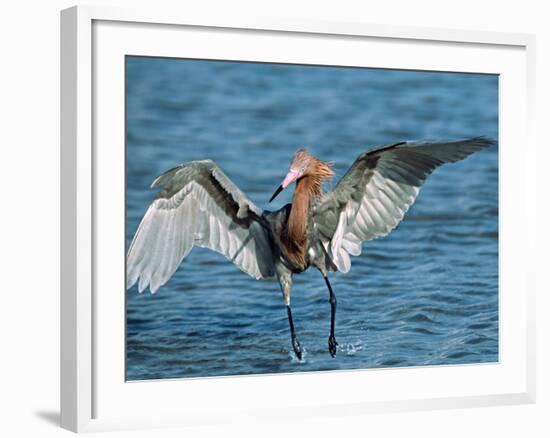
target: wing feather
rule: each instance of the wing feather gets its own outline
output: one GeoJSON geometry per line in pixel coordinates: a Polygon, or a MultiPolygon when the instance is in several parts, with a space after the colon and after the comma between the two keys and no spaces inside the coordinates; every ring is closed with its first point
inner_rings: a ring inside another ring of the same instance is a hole
{"type": "Polygon", "coordinates": [[[332,191],[326,194],[315,207],[313,219],[325,248],[337,269],[343,272],[348,272],[352,264],[348,255],[360,255],[362,242],[389,234],[401,221],[408,210],[415,200],[426,178],[440,165],[461,160],[476,151],[495,144],[492,140],[482,137],[458,141],[434,142],[403,142],[384,146],[360,155],[332,191]]]}
{"type": "Polygon", "coordinates": [[[274,270],[269,232],[261,211],[245,196],[214,162],[207,160],[187,163],[172,169],[158,177],[151,186],[161,190],[146,212],[137,230],[127,255],[127,289],[137,282],[140,293],[148,286],[153,293],[168,281],[194,246],[209,248],[224,255],[246,273],[257,279],[273,278],[274,270]]]}

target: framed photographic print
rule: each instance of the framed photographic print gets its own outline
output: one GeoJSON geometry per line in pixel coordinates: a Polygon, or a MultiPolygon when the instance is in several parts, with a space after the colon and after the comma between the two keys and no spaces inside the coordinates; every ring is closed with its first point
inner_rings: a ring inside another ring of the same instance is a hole
{"type": "Polygon", "coordinates": [[[533,40],[532,36],[368,25],[184,15],[76,6],[62,12],[62,426],[75,431],[206,423],[290,413],[297,417],[327,412],[338,414],[532,402],[534,395],[534,317],[528,253],[534,236],[528,209],[533,203],[532,147],[533,40]]]}

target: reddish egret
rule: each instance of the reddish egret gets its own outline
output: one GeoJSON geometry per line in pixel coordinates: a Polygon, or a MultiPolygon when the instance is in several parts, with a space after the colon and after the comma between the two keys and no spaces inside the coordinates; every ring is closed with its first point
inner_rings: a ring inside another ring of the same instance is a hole
{"type": "Polygon", "coordinates": [[[319,160],[302,148],[294,154],[288,173],[271,198],[270,202],[285,188],[296,181],[292,203],[274,212],[262,211],[210,160],[188,162],[167,171],[154,180],[151,187],[161,190],[146,212],[134,237],[127,256],[127,288],[138,282],[140,293],[148,286],[153,293],[168,281],[194,246],[205,247],[223,254],[243,271],[255,279],[278,279],[286,306],[292,345],[297,357],[302,359],[302,350],[295,333],[290,302],[292,275],[300,273],[313,266],[321,272],[329,292],[331,316],[328,346],[331,356],[336,356],[335,322],[336,298],[327,275],[329,271],[348,272],[351,266],[350,256],[360,256],[363,241],[387,235],[398,225],[418,194],[421,186],[432,171],[442,164],[461,160],[476,151],[493,144],[492,140],[480,137],[460,141],[444,142],[403,142],[386,145],[360,155],[332,191],[322,194],[322,183],[334,175],[330,163],[319,160]]]}

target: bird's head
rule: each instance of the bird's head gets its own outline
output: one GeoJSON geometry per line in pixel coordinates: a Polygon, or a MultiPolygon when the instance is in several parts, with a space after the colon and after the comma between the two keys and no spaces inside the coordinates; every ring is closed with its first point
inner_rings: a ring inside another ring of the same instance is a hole
{"type": "Polygon", "coordinates": [[[294,182],[304,177],[312,177],[312,179],[320,185],[321,181],[332,177],[334,173],[331,167],[333,163],[321,161],[312,155],[305,149],[301,148],[294,153],[288,173],[269,201],[270,202],[284,189],[294,182]]]}

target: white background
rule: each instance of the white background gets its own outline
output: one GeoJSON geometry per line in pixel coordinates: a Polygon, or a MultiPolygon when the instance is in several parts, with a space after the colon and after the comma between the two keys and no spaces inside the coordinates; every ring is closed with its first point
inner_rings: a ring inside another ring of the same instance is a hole
{"type": "MultiPolygon", "coordinates": [[[[2,202],[0,232],[2,295],[0,307],[1,359],[0,416],[0,434],[4,436],[69,436],[69,432],[58,429],[59,379],[59,32],[59,10],[74,4],[68,1],[52,0],[45,2],[32,0],[3,6],[0,30],[0,106],[2,110],[0,174],[2,202]]],[[[548,227],[541,226],[550,222],[548,209],[542,203],[549,197],[542,191],[550,182],[544,172],[549,153],[543,142],[543,127],[549,120],[550,36],[547,13],[543,1],[504,2],[463,0],[459,2],[394,0],[385,2],[354,2],[341,0],[327,3],[305,1],[249,2],[242,0],[211,2],[202,0],[200,6],[191,2],[155,0],[157,7],[191,7],[206,11],[211,10],[236,15],[241,10],[251,14],[362,22],[537,33],[537,125],[540,139],[538,163],[539,193],[539,254],[528,255],[539,268],[537,305],[538,327],[538,401],[535,405],[394,414],[369,415],[365,417],[315,418],[305,421],[288,421],[283,418],[268,426],[251,423],[237,426],[227,425],[178,430],[116,432],[105,436],[249,436],[420,436],[424,437],[507,436],[550,436],[550,399],[548,318],[544,310],[550,308],[548,280],[541,275],[548,269],[548,227]]],[[[129,6],[149,3],[134,1],[95,2],[129,6]]]]}

